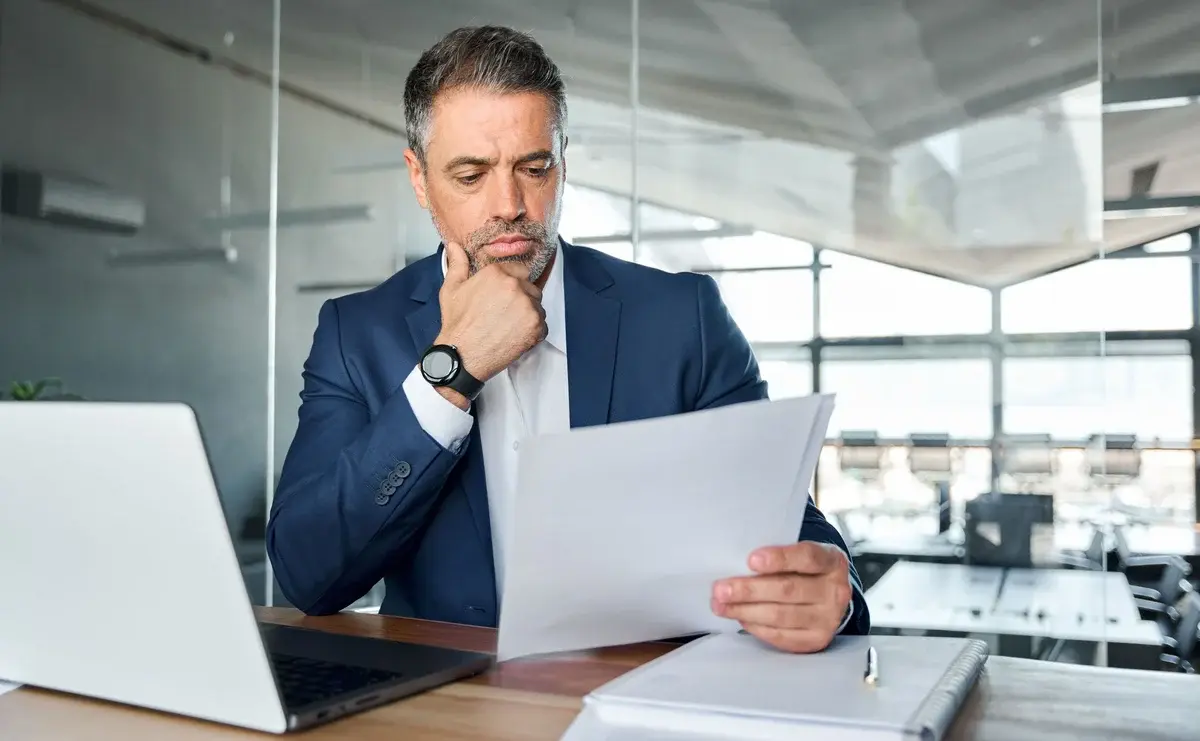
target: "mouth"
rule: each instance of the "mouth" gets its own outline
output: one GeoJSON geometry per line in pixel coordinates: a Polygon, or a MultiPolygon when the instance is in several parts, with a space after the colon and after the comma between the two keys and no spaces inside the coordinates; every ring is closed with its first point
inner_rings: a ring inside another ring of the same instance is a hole
{"type": "Polygon", "coordinates": [[[487,243],[484,248],[489,255],[494,258],[510,257],[524,254],[532,247],[533,241],[525,237],[517,235],[512,235],[498,238],[487,243]]]}

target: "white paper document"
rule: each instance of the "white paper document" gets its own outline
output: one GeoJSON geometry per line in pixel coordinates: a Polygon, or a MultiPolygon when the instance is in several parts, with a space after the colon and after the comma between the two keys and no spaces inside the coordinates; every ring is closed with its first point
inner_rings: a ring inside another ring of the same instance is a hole
{"type": "Polygon", "coordinates": [[[529,439],[520,450],[517,493],[508,513],[510,535],[505,553],[506,576],[499,621],[498,659],[503,660],[533,654],[586,649],[703,633],[739,630],[738,622],[712,614],[710,602],[714,581],[751,573],[746,560],[755,548],[796,542],[802,524],[812,479],[834,404],[832,394],[753,402],[667,417],[587,428],[529,439]]]}

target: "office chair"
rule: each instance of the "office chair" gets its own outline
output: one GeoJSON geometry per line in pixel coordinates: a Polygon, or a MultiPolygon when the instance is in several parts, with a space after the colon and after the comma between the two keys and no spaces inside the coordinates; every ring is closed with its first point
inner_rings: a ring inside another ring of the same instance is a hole
{"type": "Polygon", "coordinates": [[[938,516],[938,534],[946,533],[949,529],[952,519],[950,489],[954,473],[954,459],[949,434],[935,433],[915,433],[910,435],[907,456],[909,470],[918,481],[934,491],[938,516]]]}
{"type": "Polygon", "coordinates": [[[1019,491],[1034,493],[1043,490],[1050,485],[1058,472],[1057,459],[1052,443],[1052,438],[1050,434],[1010,435],[1005,438],[1003,450],[1002,468],[1013,480],[1019,491]]]}
{"type": "Polygon", "coordinates": [[[1191,674],[1195,673],[1194,660],[1198,641],[1200,641],[1200,595],[1192,591],[1187,597],[1180,610],[1180,618],[1174,636],[1164,637],[1163,644],[1165,650],[1159,657],[1162,670],[1191,674]]]}
{"type": "Polygon", "coordinates": [[[909,436],[908,456],[909,470],[924,483],[933,484],[950,481],[953,471],[953,458],[949,435],[938,433],[914,433],[909,436]]]}
{"type": "Polygon", "coordinates": [[[1182,570],[1181,578],[1187,578],[1191,573],[1191,567],[1182,557],[1175,555],[1134,555],[1130,547],[1123,526],[1114,526],[1113,535],[1116,554],[1117,568],[1125,574],[1131,584],[1143,586],[1151,582],[1161,582],[1164,576],[1163,570],[1171,566],[1177,566],[1182,570]]]}
{"type": "Polygon", "coordinates": [[[1105,546],[1105,536],[1103,530],[1097,527],[1093,531],[1093,536],[1086,550],[1079,552],[1065,551],[1057,554],[1056,560],[1062,565],[1072,569],[1093,570],[1103,570],[1104,566],[1105,546]]]}
{"type": "Polygon", "coordinates": [[[1136,447],[1136,435],[1098,433],[1089,437],[1086,449],[1086,462],[1089,478],[1096,487],[1107,491],[1111,500],[1117,489],[1124,485],[1132,484],[1140,475],[1141,461],[1141,451],[1136,447]]]}
{"type": "Polygon", "coordinates": [[[1142,618],[1158,622],[1162,625],[1173,625],[1180,617],[1175,605],[1182,599],[1195,593],[1186,577],[1187,564],[1179,559],[1165,566],[1159,584],[1154,588],[1131,584],[1130,589],[1142,618]]]}
{"type": "Polygon", "coordinates": [[[838,457],[840,470],[852,478],[864,483],[876,481],[882,473],[884,450],[879,444],[877,431],[864,430],[844,430],[839,437],[838,457]]]}
{"type": "Polygon", "coordinates": [[[990,492],[965,503],[964,531],[966,548],[965,562],[970,565],[1027,568],[1044,565],[1048,555],[1041,550],[1047,545],[1039,535],[1054,524],[1054,504],[1052,495],[990,492]]]}

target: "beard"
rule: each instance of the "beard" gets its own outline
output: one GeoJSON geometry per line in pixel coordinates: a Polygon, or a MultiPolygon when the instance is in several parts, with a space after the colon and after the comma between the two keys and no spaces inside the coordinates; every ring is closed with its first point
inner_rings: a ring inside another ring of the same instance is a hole
{"type": "MultiPolygon", "coordinates": [[[[513,221],[495,220],[467,235],[461,243],[468,258],[470,276],[493,262],[513,262],[525,265],[529,272],[529,280],[534,283],[541,277],[555,253],[557,235],[544,224],[534,221],[513,221]],[[493,258],[483,248],[497,237],[517,235],[530,241],[533,247],[524,254],[493,258]]],[[[444,242],[448,241],[445,230],[435,211],[431,209],[433,224],[444,242]]]]}

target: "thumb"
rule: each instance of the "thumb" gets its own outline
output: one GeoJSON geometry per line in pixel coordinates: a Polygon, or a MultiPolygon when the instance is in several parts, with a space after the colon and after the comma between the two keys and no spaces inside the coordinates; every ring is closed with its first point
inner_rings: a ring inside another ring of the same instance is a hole
{"type": "Polygon", "coordinates": [[[447,269],[445,279],[445,285],[456,286],[466,281],[469,276],[469,260],[463,248],[457,242],[447,242],[445,246],[447,261],[447,269]]]}

